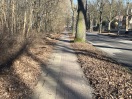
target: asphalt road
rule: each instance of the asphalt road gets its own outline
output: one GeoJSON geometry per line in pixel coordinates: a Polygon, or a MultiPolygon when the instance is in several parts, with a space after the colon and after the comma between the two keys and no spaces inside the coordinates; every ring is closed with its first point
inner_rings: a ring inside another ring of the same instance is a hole
{"type": "Polygon", "coordinates": [[[87,33],[87,41],[93,44],[95,47],[100,49],[105,52],[108,53],[109,56],[120,63],[125,64],[125,66],[129,67],[132,71],[132,40],[131,40],[132,38],[124,37],[114,37],[106,36],[95,33],[87,33]]]}

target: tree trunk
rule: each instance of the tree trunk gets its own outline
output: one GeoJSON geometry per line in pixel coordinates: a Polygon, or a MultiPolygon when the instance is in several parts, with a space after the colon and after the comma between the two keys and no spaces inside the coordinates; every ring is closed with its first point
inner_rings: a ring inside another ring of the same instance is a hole
{"type": "Polygon", "coordinates": [[[100,18],[99,29],[99,33],[103,32],[102,31],[102,12],[100,12],[100,18]]]}
{"type": "Polygon", "coordinates": [[[74,15],[74,11],[73,11],[72,24],[72,35],[76,34],[75,33],[75,22],[74,15]]]}
{"type": "Polygon", "coordinates": [[[128,24],[129,26],[128,21],[128,14],[126,17],[126,31],[128,31],[128,24]]]}
{"type": "Polygon", "coordinates": [[[2,35],[4,32],[4,21],[1,17],[1,21],[2,31],[2,35]]]}
{"type": "Polygon", "coordinates": [[[108,30],[110,33],[111,27],[111,22],[109,22],[108,25],[108,30]]]}
{"type": "Polygon", "coordinates": [[[2,32],[4,33],[6,29],[6,33],[8,30],[8,25],[6,12],[7,7],[6,9],[7,5],[5,1],[5,0],[2,0],[3,9],[2,7],[3,11],[2,9],[3,17],[2,22],[3,20],[2,32]]]}
{"type": "Polygon", "coordinates": [[[93,19],[90,19],[90,32],[93,32],[93,19]]]}
{"type": "Polygon", "coordinates": [[[15,1],[13,0],[12,3],[12,26],[11,30],[12,34],[11,32],[12,35],[15,34],[15,1]]]}
{"type": "Polygon", "coordinates": [[[129,23],[128,25],[128,20],[129,8],[129,3],[128,1],[127,5],[126,18],[126,31],[128,31],[128,27],[129,23]]]}
{"type": "Polygon", "coordinates": [[[86,38],[86,22],[85,24],[86,20],[86,6],[85,8],[86,4],[86,0],[78,0],[78,13],[77,22],[77,26],[75,38],[75,42],[85,42],[86,38]]]}
{"type": "Polygon", "coordinates": [[[23,33],[24,37],[28,36],[26,34],[26,30],[27,18],[27,14],[25,10],[24,18],[24,22],[23,29],[23,33]]]}
{"type": "Polygon", "coordinates": [[[111,29],[112,16],[112,10],[113,0],[112,1],[112,3],[110,3],[110,7],[109,18],[108,29],[109,34],[111,29]]]}
{"type": "Polygon", "coordinates": [[[31,6],[30,9],[30,17],[29,26],[27,32],[27,36],[30,30],[31,28],[32,30],[32,23],[33,19],[32,21],[33,17],[32,19],[33,15],[33,10],[31,6]]]}

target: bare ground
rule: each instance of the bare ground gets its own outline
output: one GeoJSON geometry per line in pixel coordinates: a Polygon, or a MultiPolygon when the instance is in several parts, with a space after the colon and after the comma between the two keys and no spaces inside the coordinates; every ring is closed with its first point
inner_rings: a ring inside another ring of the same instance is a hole
{"type": "MultiPolygon", "coordinates": [[[[73,49],[74,49],[76,53],[78,58],[78,62],[80,63],[83,70],[91,86],[95,89],[94,96],[95,99],[132,99],[132,74],[131,70],[128,69],[123,66],[115,61],[108,57],[107,58],[107,54],[98,50],[93,46],[91,44],[85,43],[72,43],[73,49]]],[[[70,38],[73,40],[73,37],[70,38]]]]}
{"type": "Polygon", "coordinates": [[[42,62],[46,64],[50,55],[52,52],[53,47],[56,41],[56,40],[54,39],[59,37],[59,34],[55,34],[57,35],[52,35],[49,37],[45,37],[41,36],[41,38],[34,39],[31,44],[21,46],[17,52],[16,50],[16,53],[9,57],[11,58],[8,58],[13,60],[6,60],[8,61],[0,65],[5,67],[1,69],[0,74],[0,99],[30,99],[31,97],[32,91],[35,85],[37,84],[38,78],[41,73],[41,68],[40,63],[36,60],[41,60],[42,62]],[[4,66],[5,65],[11,65],[9,66],[4,66]]]}

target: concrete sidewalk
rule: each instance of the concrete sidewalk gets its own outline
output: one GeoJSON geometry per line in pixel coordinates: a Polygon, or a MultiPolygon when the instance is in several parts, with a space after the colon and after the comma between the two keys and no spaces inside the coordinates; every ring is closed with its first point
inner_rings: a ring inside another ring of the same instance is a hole
{"type": "Polygon", "coordinates": [[[92,89],[89,85],[87,81],[84,76],[83,72],[80,66],[77,62],[77,58],[74,52],[71,48],[69,41],[69,37],[67,32],[65,32],[64,35],[62,35],[60,39],[57,43],[55,48],[48,65],[47,67],[43,69],[43,73],[34,91],[34,95],[33,95],[32,99],[92,99],[92,89]]]}

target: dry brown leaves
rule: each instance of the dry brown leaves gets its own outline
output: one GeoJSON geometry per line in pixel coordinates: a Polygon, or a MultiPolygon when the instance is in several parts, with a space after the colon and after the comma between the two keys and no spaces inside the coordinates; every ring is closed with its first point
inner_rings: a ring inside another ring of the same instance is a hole
{"type": "Polygon", "coordinates": [[[132,99],[132,72],[127,69],[123,67],[119,64],[108,57],[107,58],[106,53],[104,53],[98,50],[90,44],[84,43],[75,43],[71,45],[73,46],[73,48],[77,54],[79,63],[80,63],[83,69],[85,74],[93,88],[95,89],[95,94],[94,92],[95,97],[93,98],[100,99],[132,99]]]}
{"type": "MultiPolygon", "coordinates": [[[[24,53],[17,58],[13,63],[10,69],[6,69],[6,68],[0,72],[0,99],[31,99],[31,97],[32,91],[35,85],[37,84],[38,78],[42,71],[41,70],[41,65],[45,66],[51,53],[52,53],[53,45],[55,44],[56,40],[50,38],[42,37],[38,39],[34,39],[34,40],[27,49],[25,49],[24,53]]],[[[58,33],[56,36],[54,35],[57,39],[59,37],[58,33]]]]}

